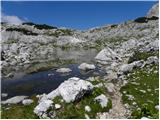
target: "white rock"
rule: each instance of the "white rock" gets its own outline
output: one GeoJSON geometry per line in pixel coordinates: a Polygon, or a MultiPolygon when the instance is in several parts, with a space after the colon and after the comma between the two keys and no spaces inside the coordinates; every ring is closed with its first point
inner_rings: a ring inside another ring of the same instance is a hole
{"type": "Polygon", "coordinates": [[[22,104],[25,105],[29,105],[33,103],[33,100],[31,99],[26,99],[22,101],[22,104]]]}
{"type": "Polygon", "coordinates": [[[155,107],[158,111],[159,109],[159,105],[156,105],[155,107]]]}
{"type": "Polygon", "coordinates": [[[102,94],[98,96],[94,99],[94,100],[98,102],[100,103],[98,104],[100,104],[102,108],[107,107],[108,102],[108,98],[103,94],[102,94]]]}
{"type": "Polygon", "coordinates": [[[81,70],[94,70],[96,68],[95,65],[84,63],[83,63],[79,66],[77,67],[81,70]]]}
{"type": "Polygon", "coordinates": [[[67,68],[59,68],[61,69],[57,69],[56,72],[63,73],[67,73],[73,71],[71,69],[67,68]]]}
{"type": "Polygon", "coordinates": [[[59,104],[55,104],[55,109],[60,109],[61,107],[61,105],[59,104]]]}
{"type": "Polygon", "coordinates": [[[0,102],[3,104],[16,104],[21,102],[26,98],[29,96],[16,96],[11,98],[10,98],[5,101],[0,102]]]}
{"type": "Polygon", "coordinates": [[[156,4],[151,8],[147,14],[148,17],[150,17],[154,16],[159,17],[159,3],[156,4]]]}
{"type": "Polygon", "coordinates": [[[132,65],[128,64],[123,64],[120,68],[120,72],[124,73],[124,74],[132,71],[133,67],[132,65]]]}
{"type": "Polygon", "coordinates": [[[144,63],[144,61],[142,60],[138,61],[134,61],[133,63],[128,64],[124,64],[121,66],[119,71],[121,72],[119,73],[124,73],[125,74],[132,71],[134,67],[141,67],[144,63]]]}
{"type": "Polygon", "coordinates": [[[95,58],[97,61],[98,62],[102,64],[106,64],[116,61],[121,61],[122,60],[120,56],[111,49],[108,47],[106,47],[106,48],[100,51],[95,58]]]}
{"type": "Polygon", "coordinates": [[[90,119],[90,117],[86,114],[85,113],[85,118],[88,119],[90,119]]]}
{"type": "Polygon", "coordinates": [[[90,106],[86,105],[88,106],[85,106],[85,110],[86,112],[90,112],[91,110],[90,106]]]}
{"type": "Polygon", "coordinates": [[[143,119],[148,119],[150,118],[144,117],[140,118],[143,119]]]}
{"type": "Polygon", "coordinates": [[[65,102],[70,103],[68,102],[72,102],[82,97],[83,97],[84,94],[89,93],[92,91],[93,87],[93,86],[90,82],[74,77],[69,79],[68,80],[63,82],[58,88],[60,94],[65,101],[65,102]]]}
{"type": "Polygon", "coordinates": [[[34,113],[38,116],[40,117],[41,116],[50,108],[54,105],[52,105],[53,103],[53,101],[51,100],[45,100],[41,102],[40,101],[39,105],[37,105],[34,109],[34,113]]]}

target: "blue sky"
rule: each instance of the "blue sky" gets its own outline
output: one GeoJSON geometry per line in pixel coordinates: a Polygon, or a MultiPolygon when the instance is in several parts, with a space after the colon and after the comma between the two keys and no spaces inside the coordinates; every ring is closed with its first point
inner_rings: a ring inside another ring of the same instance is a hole
{"type": "Polygon", "coordinates": [[[120,1],[118,2],[114,1],[92,2],[83,2],[85,1],[77,2],[62,2],[50,1],[46,2],[42,1],[41,2],[33,1],[21,2],[23,1],[15,2],[10,2],[4,1],[0,4],[2,4],[2,13],[6,15],[11,15],[18,16],[19,18],[37,23],[47,24],[60,27],[65,27],[77,29],[86,29],[98,26],[102,26],[108,24],[120,23],[125,21],[134,19],[141,16],[145,16],[148,11],[156,2],[154,1],[123,1],[125,2],[120,1]]]}

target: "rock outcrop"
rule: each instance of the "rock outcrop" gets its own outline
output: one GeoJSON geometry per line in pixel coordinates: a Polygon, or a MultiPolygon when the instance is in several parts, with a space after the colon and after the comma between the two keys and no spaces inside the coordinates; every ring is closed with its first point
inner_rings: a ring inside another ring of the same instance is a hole
{"type": "Polygon", "coordinates": [[[111,49],[108,47],[105,48],[99,52],[95,58],[97,61],[98,62],[102,64],[110,64],[115,61],[116,62],[117,61],[121,61],[121,57],[111,49]]]}
{"type": "Polygon", "coordinates": [[[159,3],[156,4],[151,8],[147,14],[148,17],[153,17],[151,16],[159,17],[159,3]]]}

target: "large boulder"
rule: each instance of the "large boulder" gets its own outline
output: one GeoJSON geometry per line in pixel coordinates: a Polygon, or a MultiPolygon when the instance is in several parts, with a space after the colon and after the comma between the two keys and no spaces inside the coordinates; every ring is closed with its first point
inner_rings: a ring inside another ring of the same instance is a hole
{"type": "Polygon", "coordinates": [[[95,65],[84,63],[83,63],[79,66],[77,67],[81,70],[86,70],[84,71],[89,70],[94,70],[96,68],[95,65]]]}
{"type": "Polygon", "coordinates": [[[91,92],[93,88],[93,86],[90,82],[79,79],[79,78],[74,77],[69,79],[68,80],[63,82],[58,88],[60,94],[65,101],[65,102],[70,103],[68,102],[72,102],[81,98],[86,94],[91,92]]]}
{"type": "Polygon", "coordinates": [[[5,101],[0,102],[3,104],[17,104],[21,102],[26,98],[29,96],[16,96],[11,98],[10,98],[5,101]]]}
{"type": "Polygon", "coordinates": [[[101,63],[102,64],[109,64],[115,61],[121,61],[122,60],[120,56],[111,49],[108,47],[106,47],[106,48],[100,51],[95,58],[97,62],[101,63]]]}
{"type": "Polygon", "coordinates": [[[153,17],[151,16],[159,17],[159,3],[156,4],[151,8],[147,14],[148,17],[153,17]]]}

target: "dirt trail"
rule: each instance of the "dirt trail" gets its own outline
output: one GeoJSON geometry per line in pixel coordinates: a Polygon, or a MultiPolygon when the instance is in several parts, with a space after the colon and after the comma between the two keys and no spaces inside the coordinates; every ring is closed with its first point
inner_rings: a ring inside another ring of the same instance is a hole
{"type": "Polygon", "coordinates": [[[127,119],[127,116],[129,116],[129,112],[124,106],[124,105],[121,100],[121,92],[120,94],[119,89],[117,89],[116,92],[112,98],[112,109],[110,109],[109,113],[106,115],[107,119],[127,119]]]}

